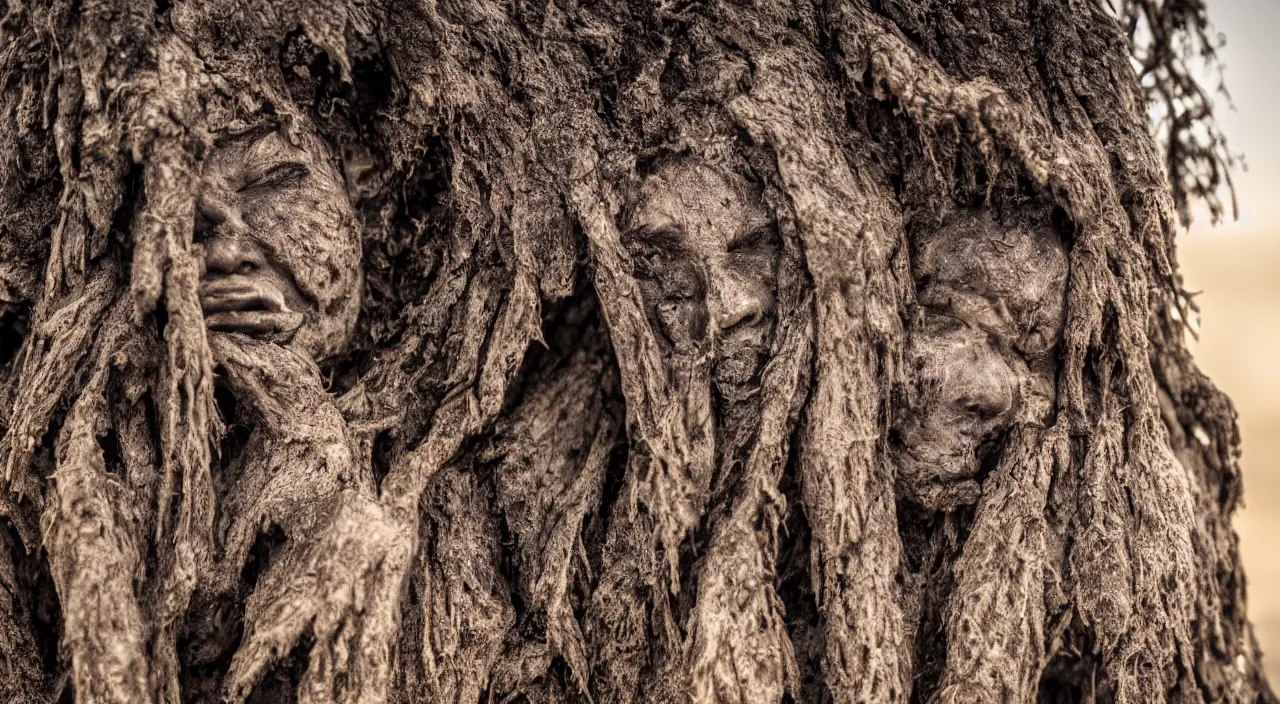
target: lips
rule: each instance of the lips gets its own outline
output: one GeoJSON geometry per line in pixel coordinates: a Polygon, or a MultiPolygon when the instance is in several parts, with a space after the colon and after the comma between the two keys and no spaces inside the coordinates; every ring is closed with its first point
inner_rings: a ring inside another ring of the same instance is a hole
{"type": "Polygon", "coordinates": [[[212,330],[253,334],[265,334],[292,331],[302,324],[302,314],[288,309],[283,295],[274,285],[240,276],[232,276],[202,283],[200,291],[200,299],[207,326],[212,330]]]}

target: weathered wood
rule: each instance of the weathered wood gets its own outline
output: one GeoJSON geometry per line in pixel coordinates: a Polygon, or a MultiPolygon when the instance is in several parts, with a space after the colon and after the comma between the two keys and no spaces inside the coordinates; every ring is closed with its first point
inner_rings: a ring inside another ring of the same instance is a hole
{"type": "Polygon", "coordinates": [[[1203,3],[1124,2],[1117,11],[1071,0],[757,0],[739,3],[214,0],[10,2],[0,36],[0,696],[16,702],[484,702],[1272,702],[1250,626],[1231,516],[1239,502],[1238,437],[1232,405],[1196,368],[1182,341],[1191,301],[1180,288],[1172,238],[1192,199],[1212,199],[1232,162],[1179,49],[1209,43],[1203,3]],[[1172,121],[1150,136],[1147,105],[1177,96],[1172,121]]]}

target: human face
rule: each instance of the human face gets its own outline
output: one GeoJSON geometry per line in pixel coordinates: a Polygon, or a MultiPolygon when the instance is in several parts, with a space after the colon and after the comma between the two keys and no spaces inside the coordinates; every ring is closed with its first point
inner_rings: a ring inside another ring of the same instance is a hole
{"type": "Polygon", "coordinates": [[[759,194],[739,175],[724,172],[701,161],[688,159],[664,165],[644,180],[628,210],[624,225],[624,241],[631,255],[649,318],[670,352],[691,357],[710,349],[713,354],[712,378],[721,395],[731,400],[750,393],[769,351],[774,321],[774,300],[779,249],[775,226],[761,205],[759,194]]]}
{"type": "Polygon", "coordinates": [[[360,307],[361,251],[358,229],[343,181],[326,146],[315,134],[304,131],[295,145],[280,131],[221,139],[204,163],[195,235],[204,247],[200,300],[210,330],[242,333],[298,347],[318,360],[341,352],[348,342],[360,307]]]}
{"type": "Polygon", "coordinates": [[[1056,367],[1053,351],[1062,332],[1067,271],[1066,251],[1060,236],[1046,220],[1029,215],[1009,216],[1006,222],[996,222],[989,212],[962,213],[937,230],[913,236],[913,273],[917,282],[919,311],[910,327],[907,353],[909,381],[907,398],[895,414],[892,449],[897,464],[899,492],[929,508],[948,509],[978,500],[980,473],[998,457],[1000,439],[1014,422],[1042,422],[1052,408],[1056,367]]]}

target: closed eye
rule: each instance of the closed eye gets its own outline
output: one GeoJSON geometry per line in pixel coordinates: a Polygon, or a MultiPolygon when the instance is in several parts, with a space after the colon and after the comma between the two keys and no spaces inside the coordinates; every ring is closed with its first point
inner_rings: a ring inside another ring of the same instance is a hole
{"type": "Polygon", "coordinates": [[[682,252],[680,233],[676,229],[666,227],[658,228],[641,227],[625,234],[624,242],[631,256],[637,274],[651,277],[659,273],[669,262],[672,258],[682,252]]]}
{"type": "Polygon", "coordinates": [[[918,303],[929,312],[962,321],[965,325],[981,330],[1002,346],[1012,346],[1019,341],[1021,335],[1015,331],[1013,319],[1003,299],[989,297],[965,290],[963,286],[934,285],[918,294],[918,303]]]}
{"type": "Polygon", "coordinates": [[[775,229],[772,224],[756,228],[741,236],[733,240],[728,247],[729,252],[749,251],[757,249],[772,242],[775,233],[775,229]]]}
{"type": "Polygon", "coordinates": [[[257,191],[273,190],[298,187],[311,172],[307,166],[298,162],[283,162],[275,165],[248,183],[239,190],[243,193],[249,193],[257,191]]]}

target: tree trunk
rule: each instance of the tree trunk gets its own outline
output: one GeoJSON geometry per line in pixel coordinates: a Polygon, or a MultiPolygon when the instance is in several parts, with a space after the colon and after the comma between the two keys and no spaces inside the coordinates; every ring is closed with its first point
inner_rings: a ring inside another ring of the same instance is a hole
{"type": "Polygon", "coordinates": [[[1191,199],[1213,199],[1233,162],[1179,51],[1207,41],[1204,5],[1053,0],[754,0],[750,2],[189,2],[11,0],[0,29],[0,692],[4,701],[147,702],[1274,702],[1245,611],[1245,581],[1230,520],[1241,496],[1235,409],[1191,361],[1182,329],[1194,306],[1181,287],[1172,242],[1191,199]],[[1166,119],[1149,130],[1148,105],[1162,100],[1166,119]]]}

